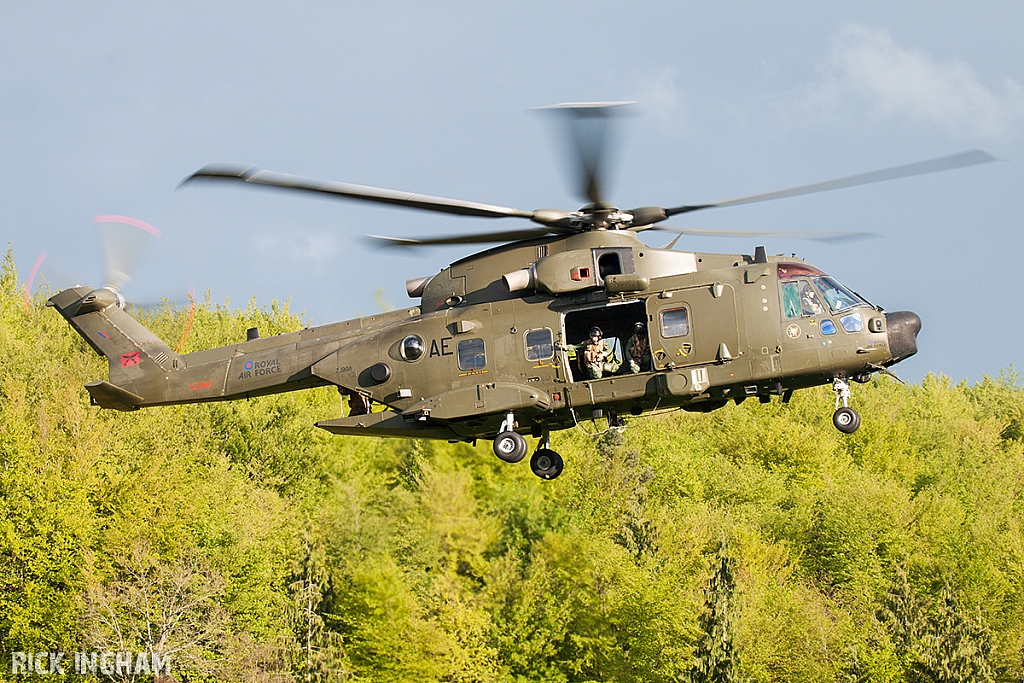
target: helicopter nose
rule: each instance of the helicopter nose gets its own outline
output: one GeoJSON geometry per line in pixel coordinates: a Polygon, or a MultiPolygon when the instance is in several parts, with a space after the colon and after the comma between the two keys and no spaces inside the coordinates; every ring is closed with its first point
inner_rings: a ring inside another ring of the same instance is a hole
{"type": "Polygon", "coordinates": [[[892,357],[891,363],[897,363],[916,354],[917,350],[916,338],[922,326],[922,322],[918,314],[908,311],[899,311],[886,314],[887,339],[892,357]]]}

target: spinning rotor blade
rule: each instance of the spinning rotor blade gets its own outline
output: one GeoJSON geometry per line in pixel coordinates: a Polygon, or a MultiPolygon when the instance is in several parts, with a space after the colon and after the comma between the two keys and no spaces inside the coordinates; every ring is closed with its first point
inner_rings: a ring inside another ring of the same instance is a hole
{"type": "Polygon", "coordinates": [[[512,208],[373,187],[321,180],[263,170],[253,165],[208,165],[182,181],[182,185],[197,180],[221,180],[241,182],[255,185],[323,194],[346,198],[451,214],[490,218],[514,217],[535,219],[537,212],[525,211],[512,208]]]}
{"type": "Polygon", "coordinates": [[[412,247],[505,242],[524,240],[560,233],[548,228],[529,228],[520,230],[497,231],[484,233],[474,233],[466,235],[454,235],[423,238],[408,238],[367,235],[366,237],[378,246],[407,248],[412,247]]]}
{"type": "Polygon", "coordinates": [[[687,205],[665,209],[666,217],[708,208],[732,206],[851,187],[866,184],[954,169],[999,160],[996,156],[986,151],[976,149],[948,156],[846,177],[829,181],[811,184],[788,189],[714,203],[698,205],[687,205]]]}
{"type": "Polygon", "coordinates": [[[676,233],[680,235],[689,235],[723,237],[761,237],[774,236],[803,240],[839,243],[878,237],[877,233],[849,231],[746,231],[710,228],[687,228],[655,225],[642,227],[638,231],[652,230],[662,232],[676,233]]]}
{"type": "Polygon", "coordinates": [[[33,293],[34,281],[48,253],[43,251],[37,257],[32,266],[26,279],[24,293],[24,300],[26,308],[30,306],[33,293]]]}
{"type": "Polygon", "coordinates": [[[101,215],[93,218],[92,222],[97,225],[105,269],[104,286],[120,292],[125,284],[131,280],[131,275],[144,249],[151,239],[161,236],[159,230],[144,222],[127,216],[101,215]]]}
{"type": "Polygon", "coordinates": [[[579,103],[563,103],[539,108],[540,111],[551,111],[562,115],[567,122],[569,135],[575,155],[576,167],[576,188],[578,196],[596,206],[605,206],[603,191],[606,178],[604,172],[607,168],[606,155],[609,145],[609,120],[613,117],[628,113],[633,102],[583,102],[579,103]]]}

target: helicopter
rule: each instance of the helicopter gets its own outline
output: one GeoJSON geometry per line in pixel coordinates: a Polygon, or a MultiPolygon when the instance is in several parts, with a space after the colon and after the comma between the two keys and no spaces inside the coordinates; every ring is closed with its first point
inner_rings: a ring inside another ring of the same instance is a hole
{"type": "MultiPolygon", "coordinates": [[[[410,248],[434,245],[501,243],[452,263],[434,276],[407,279],[406,289],[416,306],[264,338],[253,327],[245,340],[223,347],[180,355],[128,314],[117,284],[64,289],[47,300],[99,355],[109,358],[109,379],[86,384],[92,405],[122,411],[159,406],[240,399],[334,385],[342,396],[341,416],[317,421],[316,426],[339,435],[437,439],[463,443],[491,439],[496,456],[510,464],[523,460],[529,451],[526,434],[539,439],[529,462],[534,475],[550,480],[562,473],[565,461],[551,446],[551,433],[603,418],[610,429],[625,427],[624,417],[666,409],[707,412],[748,399],[788,402],[795,390],[830,384],[836,396],[832,422],[841,433],[854,433],[861,421],[851,405],[851,383],[863,383],[916,353],[922,319],[911,311],[885,312],[810,263],[793,256],[768,256],[760,245],[750,254],[701,253],[674,249],[684,234],[768,235],[785,233],[716,231],[666,226],[662,222],[680,214],[776,199],[969,166],[997,159],[980,149],[780,191],[712,203],[619,209],[603,196],[605,130],[626,103],[569,103],[550,107],[568,123],[575,154],[578,190],[587,203],[579,210],[526,210],[289,175],[243,165],[208,165],[181,182],[214,181],[291,191],[471,217],[529,220],[533,225],[503,230],[412,239],[370,236],[386,246],[410,248]],[[644,230],[677,233],[664,248],[650,247],[637,237],[644,230]]],[[[834,240],[856,238],[864,233],[788,233],[795,238],[834,240]]]]}

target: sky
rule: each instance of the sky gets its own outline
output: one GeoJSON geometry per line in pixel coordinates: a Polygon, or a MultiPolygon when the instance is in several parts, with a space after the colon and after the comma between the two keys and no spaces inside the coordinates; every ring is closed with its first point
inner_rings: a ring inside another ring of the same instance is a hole
{"type": "MultiPolygon", "coordinates": [[[[288,299],[313,325],[375,312],[382,298],[394,306],[409,305],[404,279],[435,273],[473,248],[433,248],[411,254],[377,250],[359,238],[365,234],[411,236],[516,227],[516,221],[456,217],[210,183],[176,189],[181,180],[209,162],[243,162],[282,172],[521,208],[579,208],[567,171],[566,150],[550,120],[531,109],[565,101],[637,101],[637,115],[621,121],[608,193],[619,206],[696,204],[736,198],[982,147],[1006,161],[827,193],[689,214],[671,224],[744,230],[851,230],[878,233],[876,240],[836,245],[783,238],[682,238],[677,249],[747,253],[763,243],[770,254],[796,252],[887,310],[914,310],[924,319],[917,356],[897,366],[898,374],[914,382],[930,372],[973,381],[1024,360],[1020,345],[1024,278],[1017,277],[1024,207],[1024,3],[878,2],[699,3],[695,2],[327,2],[22,3],[0,0],[0,238],[10,243],[23,278],[41,252],[47,252],[42,273],[54,281],[100,282],[103,268],[91,218],[102,213],[133,216],[161,230],[124,292],[130,300],[184,299],[189,287],[235,306],[288,299]]],[[[668,238],[653,234],[643,239],[658,247],[668,238]]]]}

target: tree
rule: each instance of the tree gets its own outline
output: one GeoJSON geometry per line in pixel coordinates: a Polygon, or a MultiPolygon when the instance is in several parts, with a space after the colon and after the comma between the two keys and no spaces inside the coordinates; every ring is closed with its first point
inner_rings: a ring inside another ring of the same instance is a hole
{"type": "Polygon", "coordinates": [[[947,582],[943,588],[926,632],[921,639],[919,657],[912,667],[909,678],[913,681],[923,683],[986,683],[994,680],[994,673],[991,663],[991,638],[981,619],[980,614],[971,616],[966,613],[947,582]]]}
{"type": "Polygon", "coordinates": [[[293,668],[298,680],[309,683],[316,681],[346,680],[352,676],[351,668],[345,656],[340,635],[325,628],[325,622],[320,612],[324,599],[324,594],[330,590],[330,580],[327,569],[324,546],[307,531],[290,585],[292,604],[292,620],[296,644],[293,668]]]}
{"type": "Polygon", "coordinates": [[[737,611],[735,575],[735,561],[720,551],[717,568],[705,590],[705,609],[699,619],[699,624],[702,634],[698,642],[695,655],[696,661],[691,672],[691,682],[696,683],[732,683],[738,680],[737,661],[738,652],[734,640],[737,611]]]}
{"type": "Polygon", "coordinates": [[[208,655],[220,649],[226,635],[229,616],[217,601],[225,587],[222,577],[203,562],[197,554],[187,551],[170,561],[159,558],[147,542],[138,541],[125,553],[116,559],[114,575],[104,582],[89,588],[86,598],[86,641],[92,648],[110,652],[143,652],[169,661],[172,668],[212,673],[218,666],[208,655]]]}

